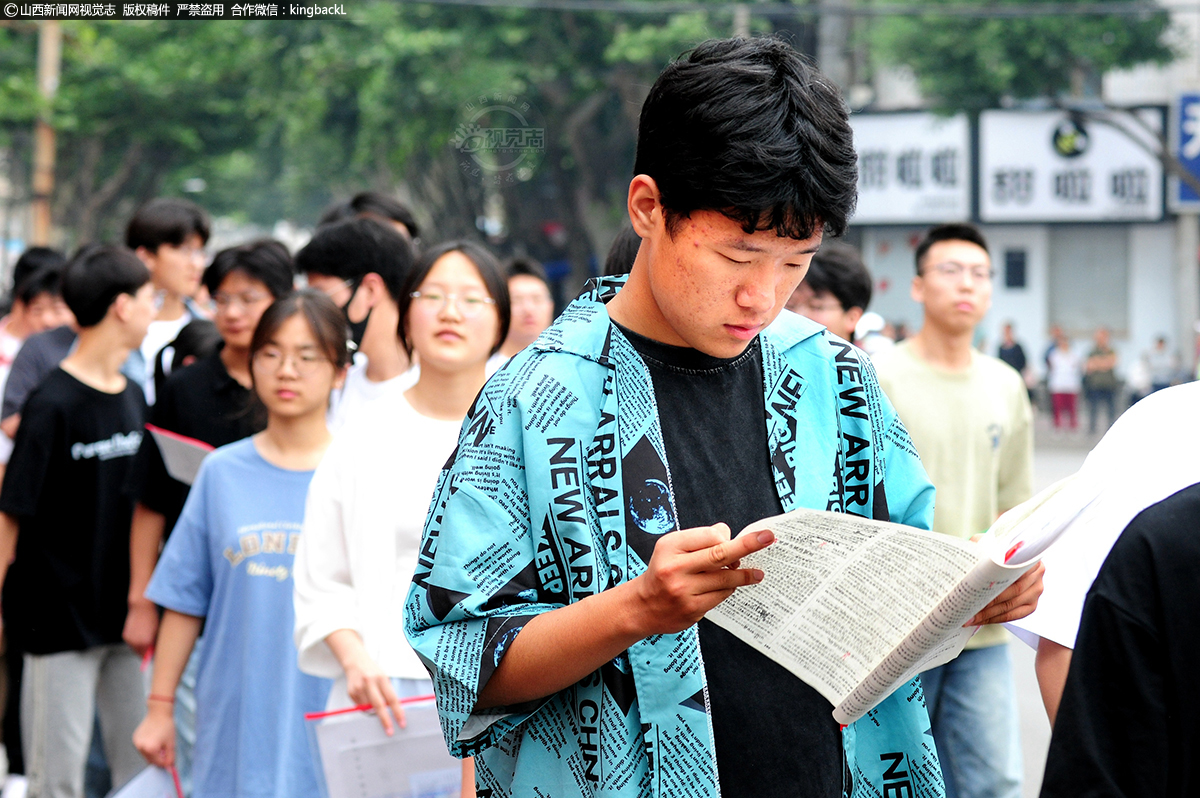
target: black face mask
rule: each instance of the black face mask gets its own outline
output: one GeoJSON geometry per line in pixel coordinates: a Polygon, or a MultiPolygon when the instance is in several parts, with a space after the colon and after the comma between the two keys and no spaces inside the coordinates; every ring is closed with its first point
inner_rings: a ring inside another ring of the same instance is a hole
{"type": "Polygon", "coordinates": [[[350,305],[353,301],[360,286],[362,278],[361,277],[354,280],[351,286],[351,292],[350,297],[341,309],[346,319],[349,332],[349,339],[353,346],[354,351],[358,350],[365,333],[370,316],[373,309],[368,311],[367,315],[359,322],[354,322],[350,320],[348,310],[350,305]]]}

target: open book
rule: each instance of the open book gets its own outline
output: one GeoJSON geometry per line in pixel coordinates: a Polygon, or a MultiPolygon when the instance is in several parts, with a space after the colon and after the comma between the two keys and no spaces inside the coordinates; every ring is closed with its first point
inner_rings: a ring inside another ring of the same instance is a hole
{"type": "Polygon", "coordinates": [[[1003,515],[978,544],[923,530],[836,513],[804,509],[752,523],[742,534],[771,529],[777,538],[775,544],[742,559],[741,566],[762,569],[765,579],[757,585],[742,587],[705,616],[797,675],[833,703],[835,720],[846,725],[858,719],[918,673],[956,658],[975,629],[962,626],[1030,568],[1079,510],[1078,502],[1060,501],[1073,488],[1068,478],[1003,515]],[[1067,518],[1046,511],[1030,517],[1035,509],[1056,504],[1074,508],[1067,518]]]}

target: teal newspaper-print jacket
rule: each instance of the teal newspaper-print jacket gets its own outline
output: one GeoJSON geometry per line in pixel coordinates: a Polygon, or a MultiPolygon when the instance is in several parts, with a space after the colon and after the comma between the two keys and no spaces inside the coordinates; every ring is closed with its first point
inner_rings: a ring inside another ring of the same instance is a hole
{"type": "MultiPolygon", "coordinates": [[[[657,538],[677,527],[671,480],[649,372],[640,357],[608,317],[604,303],[620,289],[623,278],[596,280],[537,341],[491,378],[467,415],[456,451],[440,476],[427,520],[418,567],[404,612],[407,637],[432,674],[444,734],[453,754],[475,757],[479,796],[715,798],[720,792],[697,629],[647,638],[578,683],[536,703],[475,712],[476,699],[511,642],[529,619],[635,577],[645,570],[657,538]]],[[[766,423],[776,485],[784,510],[806,507],[847,512],[929,528],[934,494],[905,430],[878,387],[872,367],[860,351],[805,319],[786,312],[762,334],[766,423]]],[[[843,732],[846,795],[856,798],[939,798],[945,791],[919,681],[914,680],[843,732]]],[[[778,707],[781,723],[787,723],[787,707],[778,707]]]]}

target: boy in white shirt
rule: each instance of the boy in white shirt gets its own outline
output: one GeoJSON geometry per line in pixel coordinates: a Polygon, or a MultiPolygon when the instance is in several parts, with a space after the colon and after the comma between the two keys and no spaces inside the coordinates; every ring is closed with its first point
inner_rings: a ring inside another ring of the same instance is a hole
{"type": "Polygon", "coordinates": [[[207,214],[195,204],[183,199],[157,198],[140,207],[129,222],[126,231],[126,245],[135,252],[150,272],[156,294],[157,314],[140,347],[131,353],[131,362],[125,370],[143,387],[148,405],[155,403],[154,364],[157,353],[174,339],[187,323],[203,316],[191,299],[199,288],[206,260],[204,249],[210,233],[210,224],[207,214]]]}
{"type": "Polygon", "coordinates": [[[334,433],[350,418],[360,414],[369,406],[379,402],[394,401],[416,381],[410,371],[410,362],[399,337],[399,303],[402,287],[412,267],[413,256],[410,244],[389,226],[367,218],[353,218],[318,228],[312,239],[296,256],[296,268],[306,276],[308,285],[327,294],[345,313],[358,354],[341,390],[336,390],[331,398],[329,425],[334,433]]]}

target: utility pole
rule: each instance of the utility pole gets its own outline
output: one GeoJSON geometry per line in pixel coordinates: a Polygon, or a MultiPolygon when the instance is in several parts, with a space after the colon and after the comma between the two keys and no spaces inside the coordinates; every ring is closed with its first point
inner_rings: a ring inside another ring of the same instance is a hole
{"type": "Polygon", "coordinates": [[[748,5],[743,3],[735,6],[733,12],[733,32],[733,37],[750,38],[750,11],[748,5]]]}
{"type": "Polygon", "coordinates": [[[51,244],[51,204],[54,187],[55,155],[55,131],[50,122],[52,104],[59,84],[62,36],[60,22],[52,20],[39,22],[37,74],[38,89],[41,105],[35,127],[32,220],[32,244],[46,246],[51,244]]]}
{"type": "MultiPolygon", "coordinates": [[[[823,74],[832,81],[846,94],[851,84],[851,72],[849,60],[849,47],[850,17],[845,13],[824,13],[818,19],[817,63],[823,74]]],[[[825,0],[828,6],[838,8],[848,8],[848,0],[825,0]]]]}

